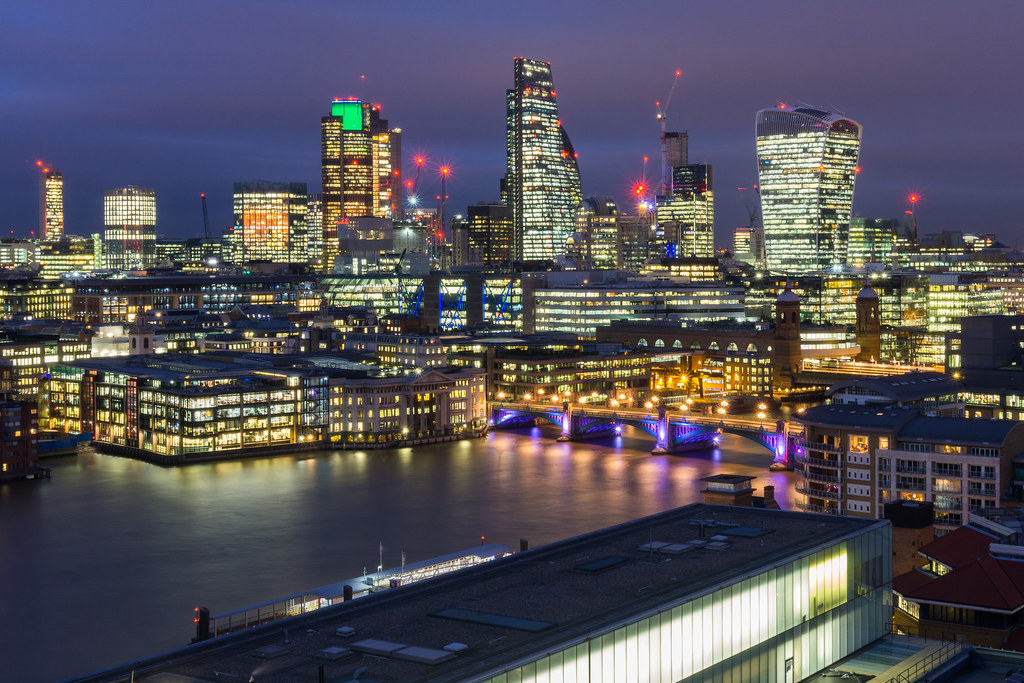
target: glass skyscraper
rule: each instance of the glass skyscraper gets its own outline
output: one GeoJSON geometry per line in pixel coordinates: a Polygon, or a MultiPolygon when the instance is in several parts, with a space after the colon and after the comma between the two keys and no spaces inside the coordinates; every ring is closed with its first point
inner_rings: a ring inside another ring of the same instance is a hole
{"type": "Polygon", "coordinates": [[[659,197],[656,210],[657,221],[666,244],[666,257],[714,257],[714,220],[713,169],[711,165],[686,165],[673,167],[671,175],[671,193],[665,197],[659,197]]]}
{"type": "Polygon", "coordinates": [[[356,99],[339,99],[331,102],[331,114],[322,118],[321,126],[322,142],[322,214],[324,267],[329,273],[333,268],[334,259],[338,256],[338,224],[345,218],[368,216],[382,218],[392,218],[392,187],[400,184],[401,178],[393,173],[393,160],[391,144],[392,133],[388,127],[388,121],[380,118],[380,105],[371,105],[356,99]]]}
{"type": "Polygon", "coordinates": [[[106,190],[104,200],[104,234],[105,264],[107,268],[120,270],[143,269],[156,265],[156,207],[154,190],[135,186],[106,190]]]}
{"type": "Polygon", "coordinates": [[[767,266],[770,270],[796,274],[830,269],[845,262],[854,186],[862,130],[860,125],[838,114],[805,107],[791,108],[782,106],[759,111],[756,118],[756,132],[761,206],[766,245],[767,266]]]}
{"type": "Polygon", "coordinates": [[[44,167],[40,180],[40,208],[39,237],[46,241],[56,241],[61,239],[64,233],[63,184],[62,172],[44,167]]]}
{"type": "Polygon", "coordinates": [[[306,222],[308,207],[307,187],[305,183],[286,183],[256,182],[256,183],[234,183],[234,218],[235,234],[241,234],[241,256],[243,261],[305,262],[309,260],[309,239],[306,222]]]}
{"type": "Polygon", "coordinates": [[[556,92],[553,88],[550,63],[520,58],[514,60],[514,89],[507,91],[507,176],[509,201],[512,208],[516,259],[531,261],[551,260],[564,254],[567,240],[573,233],[577,207],[582,199],[581,186],[576,154],[558,116],[556,92]]]}

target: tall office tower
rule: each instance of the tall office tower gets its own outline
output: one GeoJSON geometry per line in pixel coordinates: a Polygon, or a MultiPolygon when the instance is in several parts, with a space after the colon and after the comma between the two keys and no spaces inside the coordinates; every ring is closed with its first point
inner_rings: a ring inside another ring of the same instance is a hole
{"type": "Polygon", "coordinates": [[[153,266],[156,260],[156,213],[155,190],[131,185],[106,191],[104,198],[104,247],[106,268],[121,270],[144,269],[153,266]]]}
{"type": "Polygon", "coordinates": [[[777,108],[761,110],[756,116],[756,134],[762,218],[765,232],[768,269],[795,274],[826,270],[844,263],[862,130],[860,125],[836,113],[809,108],[791,108],[781,105],[777,108]]]}
{"type": "Polygon", "coordinates": [[[391,133],[386,120],[380,118],[380,106],[368,104],[356,99],[339,99],[331,102],[331,115],[323,117],[321,122],[322,146],[322,185],[324,270],[331,271],[338,254],[338,226],[342,219],[364,216],[392,218],[392,164],[391,133]]]}
{"type": "Polygon", "coordinates": [[[405,216],[405,186],[402,162],[402,147],[401,142],[402,128],[395,128],[390,131],[389,137],[390,145],[390,175],[389,180],[391,216],[399,220],[405,216]]]}
{"type": "Polygon", "coordinates": [[[651,245],[655,238],[655,230],[647,214],[637,215],[626,215],[620,214],[617,219],[618,234],[616,267],[636,273],[643,273],[651,254],[651,245]]]}
{"type": "Polygon", "coordinates": [[[576,230],[567,248],[567,256],[570,261],[574,262],[578,270],[613,269],[618,268],[619,252],[619,213],[617,205],[611,198],[602,196],[592,196],[582,201],[578,207],[576,219],[576,230]]]}
{"type": "Polygon", "coordinates": [[[56,241],[61,239],[64,234],[63,181],[62,172],[44,167],[40,177],[40,203],[38,236],[45,241],[56,241]]]}
{"type": "Polygon", "coordinates": [[[714,223],[713,168],[709,165],[686,165],[672,168],[672,193],[668,196],[659,198],[657,209],[657,221],[663,233],[667,249],[665,257],[714,257],[714,223]]]}
{"type": "Polygon", "coordinates": [[[576,154],[558,116],[556,93],[553,88],[550,64],[517,57],[514,62],[514,89],[507,91],[507,179],[514,229],[516,259],[537,262],[550,260],[563,255],[566,242],[574,230],[576,209],[582,198],[581,186],[576,154]]]}
{"type": "Polygon", "coordinates": [[[744,226],[735,229],[733,245],[734,259],[758,266],[764,265],[764,243],[763,228],[744,226]]]}
{"type": "Polygon", "coordinates": [[[307,195],[306,227],[308,238],[307,246],[309,253],[309,260],[313,263],[321,263],[323,258],[322,203],[322,193],[307,195]]]}
{"type": "Polygon", "coordinates": [[[308,197],[306,183],[261,182],[234,183],[234,219],[235,235],[241,234],[241,262],[262,261],[287,262],[309,262],[307,223],[308,197]]]}
{"type": "Polygon", "coordinates": [[[491,202],[483,202],[468,206],[465,222],[466,242],[466,263],[499,264],[510,264],[515,258],[512,210],[504,204],[491,202]]]}
{"type": "MultiPolygon", "coordinates": [[[[666,132],[665,135],[666,140],[667,166],[670,170],[677,167],[688,165],[688,132],[666,132]]],[[[671,184],[672,181],[671,172],[668,179],[671,184]]]]}

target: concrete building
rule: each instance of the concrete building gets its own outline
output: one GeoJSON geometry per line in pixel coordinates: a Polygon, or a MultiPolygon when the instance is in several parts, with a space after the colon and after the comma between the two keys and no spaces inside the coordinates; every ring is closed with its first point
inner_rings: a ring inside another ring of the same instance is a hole
{"type": "MultiPolygon", "coordinates": [[[[347,680],[356,669],[367,680],[508,683],[512,681],[689,681],[800,681],[833,667],[840,659],[885,638],[892,617],[889,522],[818,516],[771,510],[694,504],[495,560],[459,572],[325,608],[303,616],[223,636],[129,665],[152,676],[214,679],[214,672],[243,681],[260,665],[264,677],[283,683],[316,679],[321,664],[325,680],[347,680]],[[282,626],[295,635],[282,645],[282,626]]],[[[130,673],[127,665],[82,678],[84,682],[112,679],[130,673]]]]}
{"type": "Polygon", "coordinates": [[[798,504],[806,510],[839,515],[880,518],[883,503],[896,499],[933,502],[935,511],[935,526],[940,535],[962,525],[972,510],[1009,504],[1019,505],[1022,497],[1014,470],[1014,458],[1024,453],[1024,423],[951,417],[925,416],[919,407],[902,408],[892,405],[830,405],[810,407],[797,418],[806,428],[797,456],[803,481],[796,489],[805,499],[798,504]]]}

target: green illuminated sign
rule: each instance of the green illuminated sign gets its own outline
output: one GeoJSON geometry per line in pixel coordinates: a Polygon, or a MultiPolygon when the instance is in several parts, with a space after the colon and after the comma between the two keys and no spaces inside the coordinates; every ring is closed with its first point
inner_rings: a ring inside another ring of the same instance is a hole
{"type": "Polygon", "coordinates": [[[363,124],[362,102],[359,100],[337,100],[332,102],[331,109],[331,115],[342,119],[342,130],[363,130],[363,124]]]}

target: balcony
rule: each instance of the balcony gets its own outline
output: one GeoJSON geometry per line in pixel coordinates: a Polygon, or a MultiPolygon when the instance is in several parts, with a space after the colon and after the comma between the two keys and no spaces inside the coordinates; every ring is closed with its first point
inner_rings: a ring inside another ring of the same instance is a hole
{"type": "Polygon", "coordinates": [[[803,475],[808,481],[819,482],[829,484],[843,484],[843,475],[833,472],[819,472],[805,468],[803,475]]]}
{"type": "Polygon", "coordinates": [[[842,510],[836,506],[827,506],[799,501],[796,501],[796,504],[799,509],[811,512],[827,514],[840,515],[842,510]]]}
{"type": "Polygon", "coordinates": [[[899,491],[923,492],[927,489],[924,484],[911,484],[906,482],[902,483],[896,482],[896,489],[899,491]]]}
{"type": "Polygon", "coordinates": [[[922,476],[926,474],[926,469],[922,463],[920,466],[898,465],[895,470],[898,473],[905,474],[920,475],[922,476]]]}
{"type": "Polygon", "coordinates": [[[812,450],[816,451],[836,454],[840,454],[844,453],[844,449],[842,447],[829,444],[823,442],[805,441],[802,446],[807,450],[812,450]]]}
{"type": "Polygon", "coordinates": [[[812,498],[840,501],[843,499],[843,494],[841,489],[832,490],[811,488],[805,485],[797,484],[795,488],[796,492],[806,496],[812,498]]]}
{"type": "Polygon", "coordinates": [[[844,465],[841,457],[829,459],[817,458],[802,454],[796,456],[796,460],[811,466],[822,467],[836,469],[842,469],[844,465]]]}
{"type": "Polygon", "coordinates": [[[970,486],[968,489],[968,494],[978,496],[987,496],[994,497],[997,495],[994,487],[990,489],[985,488],[977,486],[970,486]]]}

